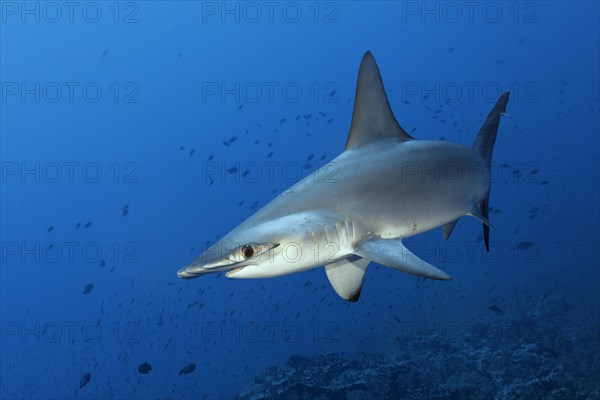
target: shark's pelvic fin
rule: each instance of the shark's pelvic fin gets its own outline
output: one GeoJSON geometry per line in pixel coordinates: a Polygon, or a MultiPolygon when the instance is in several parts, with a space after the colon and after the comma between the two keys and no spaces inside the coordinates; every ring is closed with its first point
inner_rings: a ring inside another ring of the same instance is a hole
{"type": "Polygon", "coordinates": [[[362,59],[357,80],[357,85],[350,131],[345,148],[349,149],[361,146],[382,138],[393,137],[405,141],[414,139],[400,127],[393,114],[385,91],[379,69],[371,52],[367,50],[362,59]]]}
{"type": "Polygon", "coordinates": [[[385,266],[389,267],[424,278],[444,280],[450,280],[451,278],[448,274],[421,259],[405,247],[400,239],[387,239],[373,238],[359,243],[355,250],[355,254],[385,266]]]}
{"type": "Polygon", "coordinates": [[[494,229],[494,228],[490,223],[488,219],[488,209],[487,204],[483,204],[487,202],[486,198],[477,206],[473,207],[473,209],[467,213],[466,214],[466,215],[474,217],[480,220],[483,224],[483,225],[488,227],[494,229]]]}
{"type": "Polygon", "coordinates": [[[358,301],[362,289],[362,285],[367,267],[370,261],[366,259],[354,255],[347,258],[325,265],[325,270],[328,278],[332,286],[338,295],[347,301],[354,302],[358,301]]]}
{"type": "Polygon", "coordinates": [[[450,236],[458,221],[458,219],[455,220],[450,222],[442,226],[443,237],[446,241],[450,236]]]}

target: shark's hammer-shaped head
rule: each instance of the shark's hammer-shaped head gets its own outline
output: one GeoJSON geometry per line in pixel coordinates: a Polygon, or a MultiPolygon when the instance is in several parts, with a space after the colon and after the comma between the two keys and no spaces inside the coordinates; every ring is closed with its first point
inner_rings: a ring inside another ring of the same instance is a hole
{"type": "Polygon", "coordinates": [[[326,247],[329,243],[325,242],[325,231],[321,216],[316,213],[299,213],[263,222],[256,225],[245,223],[236,228],[216,243],[211,246],[192,262],[178,271],[178,277],[183,278],[194,278],[204,274],[219,272],[226,272],[226,276],[230,278],[261,278],[285,275],[323,265],[324,257],[337,257],[342,255],[339,248],[327,251],[319,251],[319,247],[326,247]]]}
{"type": "Polygon", "coordinates": [[[278,247],[281,243],[265,241],[233,242],[229,242],[224,238],[210,247],[191,263],[178,271],[178,277],[188,279],[197,277],[204,274],[225,271],[229,274],[237,272],[250,265],[259,265],[269,258],[273,256],[273,250],[278,247]]]}

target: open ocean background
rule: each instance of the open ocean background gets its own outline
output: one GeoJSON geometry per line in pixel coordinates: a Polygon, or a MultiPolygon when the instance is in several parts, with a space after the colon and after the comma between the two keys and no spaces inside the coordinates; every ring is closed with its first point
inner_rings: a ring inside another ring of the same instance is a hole
{"type": "Polygon", "coordinates": [[[598,2],[306,2],[26,2],[2,1],[0,30],[1,138],[0,399],[210,399],[515,398],[600,399],[599,146],[599,69],[600,7],[598,2]],[[364,51],[371,49],[379,65],[392,108],[401,126],[418,139],[441,139],[471,145],[484,119],[501,92],[510,89],[509,117],[502,119],[494,154],[494,179],[491,196],[491,252],[486,254],[478,220],[463,217],[446,243],[439,229],[406,240],[411,249],[453,276],[450,282],[425,281],[384,267],[370,266],[359,303],[345,303],[331,288],[322,268],[281,278],[261,280],[229,280],[218,274],[187,281],[178,279],[175,272],[289,186],[340,154],[346,142],[359,63],[364,51]]]}

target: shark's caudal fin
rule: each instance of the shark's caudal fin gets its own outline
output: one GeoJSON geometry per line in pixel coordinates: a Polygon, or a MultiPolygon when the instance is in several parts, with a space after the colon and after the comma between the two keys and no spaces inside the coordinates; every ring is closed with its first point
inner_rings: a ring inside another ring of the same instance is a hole
{"type": "Polygon", "coordinates": [[[350,131],[345,148],[349,149],[362,146],[376,140],[388,137],[393,137],[405,141],[414,139],[400,127],[391,110],[383,84],[379,69],[371,52],[367,50],[362,59],[357,80],[357,85],[350,131]]]}
{"type": "MultiPolygon", "coordinates": [[[[489,169],[491,167],[493,149],[496,139],[501,116],[506,116],[506,106],[509,99],[509,92],[507,91],[501,95],[487,117],[476,138],[473,149],[481,154],[489,169]]],[[[488,209],[489,205],[490,190],[479,205],[479,214],[471,213],[483,220],[483,234],[486,248],[489,252],[489,230],[490,226],[488,221],[489,215],[488,209]]]]}

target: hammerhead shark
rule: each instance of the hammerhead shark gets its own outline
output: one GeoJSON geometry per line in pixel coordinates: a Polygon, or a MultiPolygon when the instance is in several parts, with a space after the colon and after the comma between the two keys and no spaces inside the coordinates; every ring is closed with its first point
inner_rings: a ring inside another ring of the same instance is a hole
{"type": "Polygon", "coordinates": [[[194,278],[208,273],[225,272],[228,278],[265,278],[282,276],[324,266],[328,279],[338,295],[347,301],[358,302],[367,266],[372,262],[424,278],[443,280],[451,279],[449,275],[415,255],[403,245],[402,239],[440,227],[446,240],[460,217],[473,216],[482,222],[485,245],[489,252],[489,234],[488,207],[491,186],[490,173],[492,155],[501,116],[505,116],[509,92],[502,94],[485,120],[472,147],[436,140],[416,140],[399,125],[392,113],[377,64],[371,52],[367,51],[362,58],[359,70],[351,125],[344,151],[333,160],[284,191],[178,272],[179,278],[194,278]]]}

